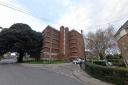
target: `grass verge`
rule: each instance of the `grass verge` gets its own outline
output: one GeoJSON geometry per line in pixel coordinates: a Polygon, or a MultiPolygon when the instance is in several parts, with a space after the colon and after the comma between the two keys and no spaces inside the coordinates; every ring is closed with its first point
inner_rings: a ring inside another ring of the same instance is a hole
{"type": "Polygon", "coordinates": [[[35,64],[56,64],[67,63],[64,61],[60,61],[56,60],[52,61],[46,60],[37,60],[39,61],[34,60],[30,60],[28,61],[24,61],[24,63],[35,64]]]}

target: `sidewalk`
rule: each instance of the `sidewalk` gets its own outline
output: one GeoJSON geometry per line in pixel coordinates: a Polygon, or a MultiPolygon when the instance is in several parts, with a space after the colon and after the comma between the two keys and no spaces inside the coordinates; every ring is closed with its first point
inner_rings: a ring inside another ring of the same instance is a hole
{"type": "Polygon", "coordinates": [[[80,68],[78,65],[75,65],[71,63],[66,63],[62,64],[20,64],[24,66],[35,67],[42,69],[47,69],[47,70],[55,72],[60,74],[63,75],[73,78],[77,79],[77,80],[86,85],[115,85],[113,84],[112,84],[105,82],[102,81],[94,78],[92,77],[82,70],[80,68]]]}
{"type": "Polygon", "coordinates": [[[80,70],[78,72],[74,71],[73,74],[74,76],[85,84],[90,85],[115,85],[113,84],[112,84],[105,82],[102,81],[94,78],[89,75],[86,73],[80,70]]]}

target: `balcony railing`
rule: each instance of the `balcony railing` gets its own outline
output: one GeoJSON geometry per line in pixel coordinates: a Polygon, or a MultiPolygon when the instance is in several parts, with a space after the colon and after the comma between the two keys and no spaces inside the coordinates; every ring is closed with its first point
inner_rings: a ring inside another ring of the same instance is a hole
{"type": "Polygon", "coordinates": [[[77,43],[76,40],[70,40],[70,42],[69,40],[70,44],[74,44],[77,43]]]}
{"type": "Polygon", "coordinates": [[[76,48],[78,46],[74,45],[71,45],[70,48],[76,48]]]}
{"type": "Polygon", "coordinates": [[[71,50],[71,53],[77,53],[79,51],[75,50],[71,50]]]}

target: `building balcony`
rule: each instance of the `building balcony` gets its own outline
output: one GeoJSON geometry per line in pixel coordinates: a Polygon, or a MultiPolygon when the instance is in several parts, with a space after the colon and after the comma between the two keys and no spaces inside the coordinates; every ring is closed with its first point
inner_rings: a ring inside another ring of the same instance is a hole
{"type": "Polygon", "coordinates": [[[51,41],[45,41],[47,40],[43,41],[43,43],[51,43],[51,41]]]}
{"type": "Polygon", "coordinates": [[[75,50],[71,50],[71,53],[77,53],[79,51],[75,50]]]}
{"type": "Polygon", "coordinates": [[[70,36],[76,36],[76,33],[73,32],[68,35],[70,36]]]}
{"type": "Polygon", "coordinates": [[[53,40],[55,40],[59,41],[59,38],[57,37],[52,37],[53,40]]]}
{"type": "Polygon", "coordinates": [[[53,42],[51,43],[57,44],[59,44],[59,39],[53,39],[51,40],[50,38],[44,38],[43,43],[47,42],[50,43],[52,42],[51,41],[53,42]]]}
{"type": "Polygon", "coordinates": [[[48,48],[52,47],[51,46],[50,44],[45,44],[44,43],[43,48],[47,47],[48,48]]]}
{"type": "Polygon", "coordinates": [[[50,48],[55,49],[59,49],[59,46],[52,45],[46,44],[42,46],[44,47],[42,48],[50,48]]]}
{"type": "Polygon", "coordinates": [[[52,36],[48,35],[44,35],[43,38],[50,38],[52,36]]]}
{"type": "Polygon", "coordinates": [[[54,47],[53,45],[52,49],[59,49],[59,47],[54,47]]]}
{"type": "Polygon", "coordinates": [[[76,40],[76,36],[73,36],[68,39],[72,40],[76,40]]]}
{"type": "Polygon", "coordinates": [[[59,43],[52,42],[52,46],[57,45],[59,45],[59,43]]]}
{"type": "Polygon", "coordinates": [[[59,43],[59,40],[55,39],[52,39],[52,42],[55,43],[59,43]]]}
{"type": "Polygon", "coordinates": [[[50,55],[58,55],[58,53],[53,53],[47,52],[43,52],[43,54],[50,55]]]}
{"type": "Polygon", "coordinates": [[[68,42],[70,42],[70,44],[74,44],[77,43],[76,40],[72,40],[68,42]]]}
{"type": "Polygon", "coordinates": [[[77,48],[77,46],[75,45],[71,45],[70,48],[72,49],[73,48],[77,48]]]}
{"type": "Polygon", "coordinates": [[[50,43],[51,42],[50,38],[45,38],[43,41],[43,43],[48,42],[50,43]]]}
{"type": "Polygon", "coordinates": [[[53,33],[54,36],[59,36],[59,33],[53,33]]]}

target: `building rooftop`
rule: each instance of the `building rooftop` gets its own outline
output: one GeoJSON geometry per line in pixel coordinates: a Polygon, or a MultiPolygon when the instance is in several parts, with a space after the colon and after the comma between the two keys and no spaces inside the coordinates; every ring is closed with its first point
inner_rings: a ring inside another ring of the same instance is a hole
{"type": "Polygon", "coordinates": [[[119,34],[122,29],[128,29],[128,19],[119,29],[114,36],[115,37],[119,34]]]}
{"type": "Polygon", "coordinates": [[[47,29],[49,28],[54,30],[58,32],[58,30],[53,27],[49,25],[42,31],[42,33],[47,29]]]}

